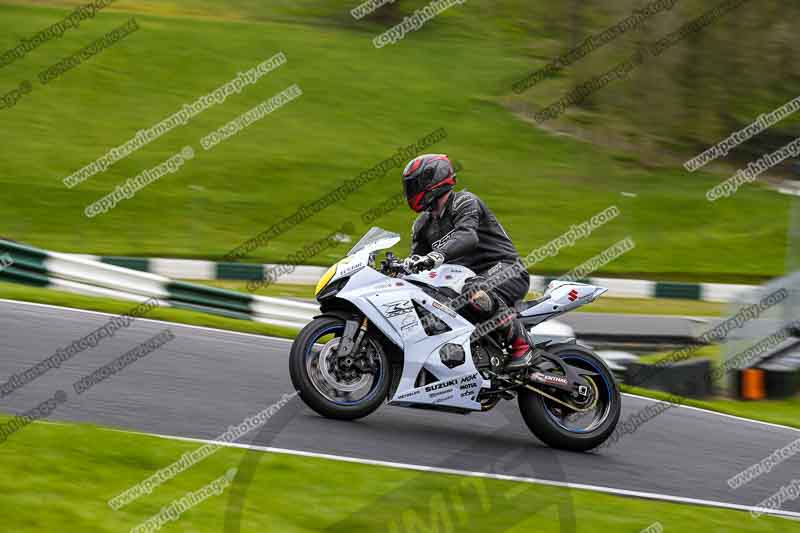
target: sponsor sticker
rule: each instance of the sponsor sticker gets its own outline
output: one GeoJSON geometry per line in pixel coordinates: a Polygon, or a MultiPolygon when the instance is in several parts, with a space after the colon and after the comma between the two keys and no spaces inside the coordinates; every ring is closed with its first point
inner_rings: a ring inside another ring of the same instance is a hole
{"type": "Polygon", "coordinates": [[[426,386],[425,389],[426,392],[431,392],[443,389],[458,384],[458,379],[452,379],[447,381],[439,382],[426,386]]]}
{"type": "Polygon", "coordinates": [[[409,300],[401,300],[399,301],[391,302],[383,305],[384,314],[390,318],[410,313],[414,311],[413,303],[409,300]]]}
{"type": "Polygon", "coordinates": [[[435,300],[434,299],[431,303],[433,307],[441,311],[454,318],[458,315],[458,314],[447,306],[435,300]]]}
{"type": "Polygon", "coordinates": [[[535,380],[541,383],[545,383],[549,384],[556,383],[562,385],[568,385],[569,383],[568,379],[562,377],[544,374],[540,372],[536,372],[530,376],[535,380]]]}
{"type": "Polygon", "coordinates": [[[407,314],[403,319],[400,325],[401,332],[405,334],[411,333],[420,324],[415,314],[407,314]]]}
{"type": "Polygon", "coordinates": [[[420,391],[418,390],[413,390],[415,391],[408,392],[398,396],[397,395],[397,399],[404,399],[414,397],[418,395],[419,395],[420,391]]]}

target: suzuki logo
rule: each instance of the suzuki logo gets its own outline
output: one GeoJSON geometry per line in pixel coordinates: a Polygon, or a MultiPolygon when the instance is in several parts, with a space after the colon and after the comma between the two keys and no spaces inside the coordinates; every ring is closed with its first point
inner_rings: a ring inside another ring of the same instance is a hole
{"type": "Polygon", "coordinates": [[[577,290],[576,289],[572,289],[568,294],[568,298],[570,301],[574,301],[578,298],[579,294],[577,290]]]}

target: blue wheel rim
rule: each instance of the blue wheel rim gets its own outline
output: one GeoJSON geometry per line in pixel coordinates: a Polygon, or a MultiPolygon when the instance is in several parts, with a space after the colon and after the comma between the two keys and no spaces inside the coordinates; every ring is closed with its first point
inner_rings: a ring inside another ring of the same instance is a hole
{"type": "Polygon", "coordinates": [[[543,402],[546,412],[553,422],[563,429],[571,433],[582,434],[592,432],[606,420],[610,412],[612,392],[613,388],[609,383],[604,372],[598,366],[595,362],[578,354],[572,354],[561,358],[566,364],[573,360],[577,360],[589,366],[597,374],[602,378],[602,383],[605,390],[598,390],[598,402],[602,399],[607,400],[602,413],[599,417],[599,422],[597,419],[593,421],[589,428],[582,430],[565,426],[560,417],[553,413],[546,399],[543,402]]]}

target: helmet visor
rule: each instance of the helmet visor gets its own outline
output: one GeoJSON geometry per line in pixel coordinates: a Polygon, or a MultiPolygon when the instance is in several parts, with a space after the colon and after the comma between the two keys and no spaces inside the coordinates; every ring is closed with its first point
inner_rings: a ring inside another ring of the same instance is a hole
{"type": "Polygon", "coordinates": [[[418,176],[413,178],[407,178],[403,180],[404,193],[408,203],[411,208],[416,211],[421,211],[422,207],[421,203],[424,195],[424,187],[421,182],[422,181],[418,176]]]}

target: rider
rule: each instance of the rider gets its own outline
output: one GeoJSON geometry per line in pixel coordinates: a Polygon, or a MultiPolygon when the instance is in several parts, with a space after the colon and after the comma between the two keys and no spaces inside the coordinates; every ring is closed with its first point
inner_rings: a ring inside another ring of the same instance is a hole
{"type": "Polygon", "coordinates": [[[403,181],[405,196],[411,209],[421,214],[413,224],[411,255],[406,261],[406,266],[415,271],[434,269],[446,262],[467,267],[479,276],[468,281],[464,292],[469,295],[468,315],[475,322],[484,322],[501,314],[508,317],[498,329],[512,357],[505,370],[518,370],[528,365],[532,358],[530,347],[522,325],[509,311],[528,294],[530,279],[510,238],[492,212],[480,198],[467,191],[453,191],[456,181],[455,171],[448,157],[442,154],[427,154],[416,157],[408,163],[403,172],[403,181]],[[503,269],[512,276],[496,276],[503,269]],[[492,282],[493,274],[495,280],[507,278],[500,283],[492,282]]]}

